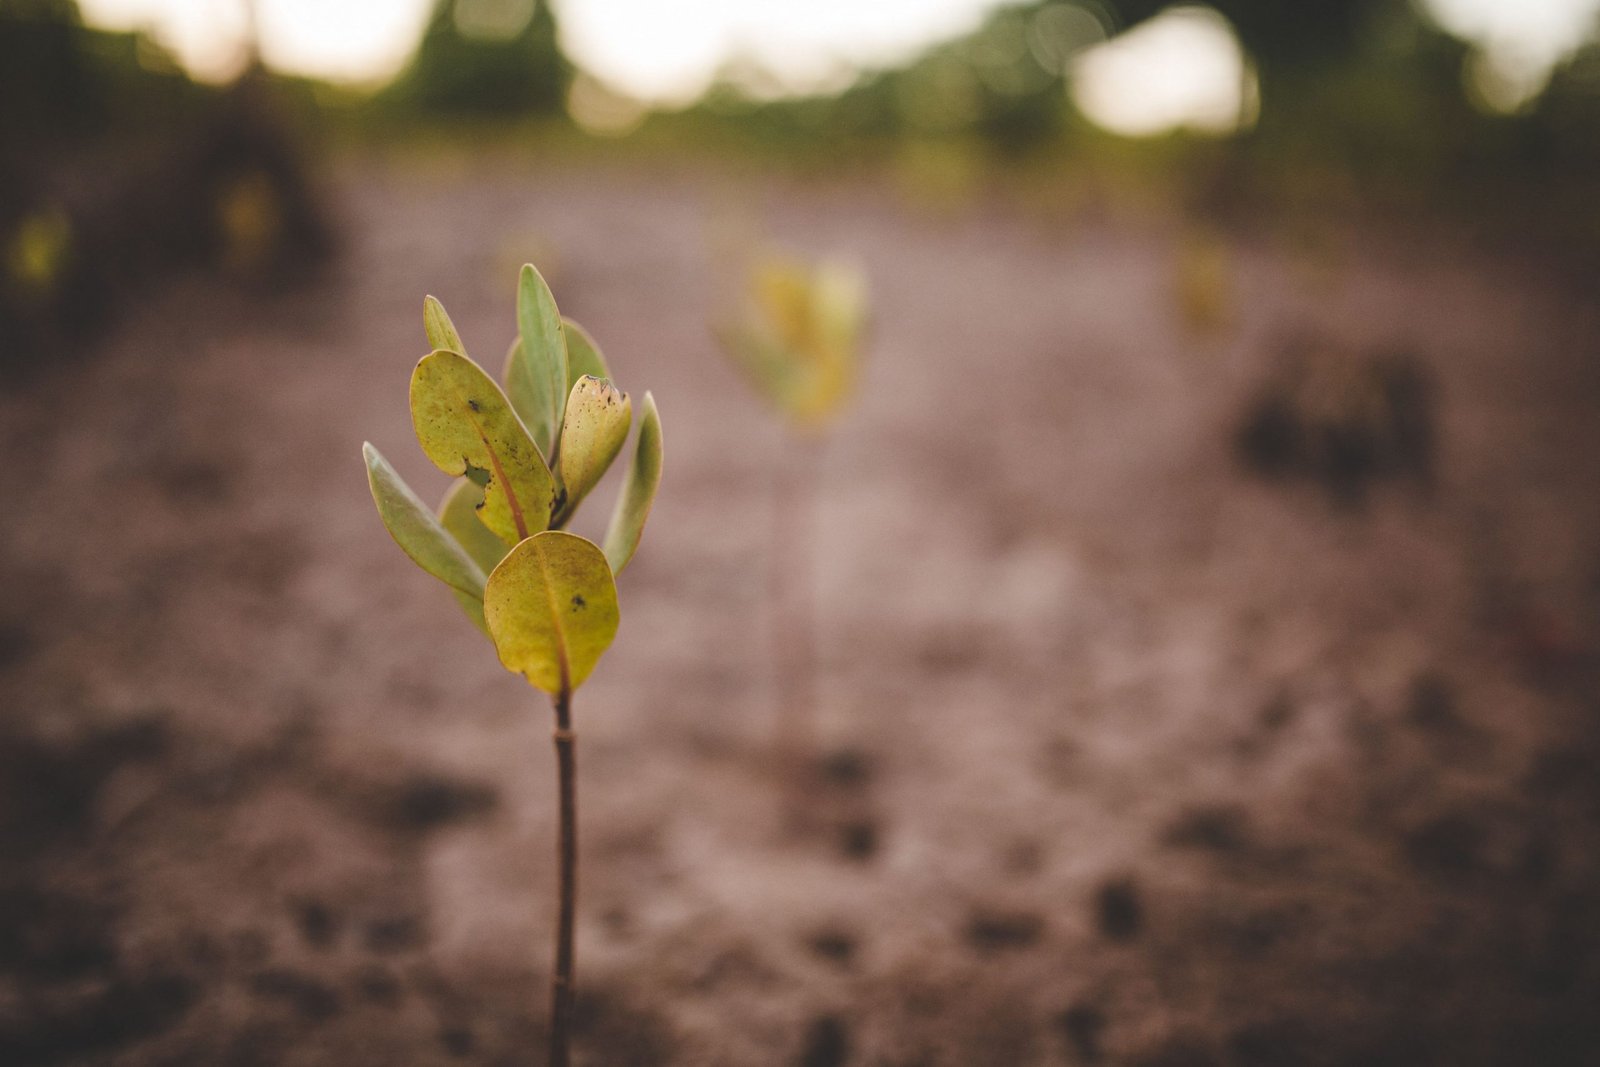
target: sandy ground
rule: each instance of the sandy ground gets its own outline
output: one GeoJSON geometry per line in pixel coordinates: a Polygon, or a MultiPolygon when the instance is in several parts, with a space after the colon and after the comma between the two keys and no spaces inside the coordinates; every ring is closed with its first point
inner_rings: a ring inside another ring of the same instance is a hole
{"type": "MultiPolygon", "coordinates": [[[[591,326],[626,389],[654,389],[666,422],[667,476],[639,558],[622,580],[623,630],[576,704],[581,774],[580,1062],[597,1065],[1582,1064],[1600,1063],[1600,732],[1593,684],[1600,564],[1600,324],[1592,298],[1538,265],[1471,252],[1447,231],[1348,239],[1336,269],[1309,270],[1265,237],[1234,243],[1234,328],[1195,338],[1174,310],[1175,226],[1102,220],[1066,226],[995,207],[937,220],[864,185],[763,183],[587,166],[421,172],[373,162],[345,165],[336,186],[347,246],[340,262],[302,288],[262,299],[193,277],[147,301],[87,360],[1,396],[0,689],[0,1064],[364,1065],[541,1063],[553,911],[554,789],[549,710],[382,532],[356,454],[369,437],[429,496],[445,487],[411,439],[405,401],[425,291],[442,297],[479,358],[496,365],[511,334],[514,267],[530,256],[548,266],[563,309],[591,326]],[[877,333],[860,400],[819,455],[789,441],[709,343],[710,233],[725,203],[753,201],[788,244],[857,254],[873,280],[877,333]],[[1232,430],[1285,329],[1308,326],[1351,346],[1409,344],[1438,381],[1437,484],[1383,483],[1353,508],[1306,482],[1265,483],[1240,470],[1232,430]],[[777,768],[766,552],[777,471],[819,463],[815,579],[821,661],[814,780],[777,768]]],[[[608,483],[576,525],[592,535],[610,507],[608,483]]]]}

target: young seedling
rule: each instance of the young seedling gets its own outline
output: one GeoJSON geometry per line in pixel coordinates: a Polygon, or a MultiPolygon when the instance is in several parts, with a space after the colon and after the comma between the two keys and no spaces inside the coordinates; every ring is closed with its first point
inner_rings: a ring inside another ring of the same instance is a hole
{"type": "Polygon", "coordinates": [[[372,495],[386,528],[413,562],[448,586],[471,620],[492,640],[502,664],[552,697],[559,782],[558,923],[551,995],[550,1064],[568,1065],[574,969],[577,843],[573,694],[589,676],[617,632],[619,612],[614,578],[633,558],[659,482],[662,459],[661,426],[653,398],[646,392],[632,459],[602,547],[562,529],[620,452],[633,421],[631,399],[613,385],[598,346],[576,323],[562,318],[542,277],[529,265],[522,267],[517,298],[518,336],[505,359],[504,390],[472,360],[443,306],[430,295],[424,303],[424,326],[433,351],[418,362],[409,385],[413,427],[424,452],[438,468],[456,477],[436,512],[427,508],[369,442],[363,448],[372,495]]]}
{"type": "Polygon", "coordinates": [[[811,750],[815,699],[815,611],[811,594],[814,511],[821,438],[854,393],[866,308],[865,279],[852,265],[825,261],[813,266],[797,260],[771,255],[756,259],[749,268],[746,293],[735,316],[716,330],[722,345],[758,391],[779,411],[790,428],[809,443],[778,475],[770,556],[770,594],[779,615],[773,630],[773,656],[780,702],[778,749],[784,759],[802,758],[811,750]]]}

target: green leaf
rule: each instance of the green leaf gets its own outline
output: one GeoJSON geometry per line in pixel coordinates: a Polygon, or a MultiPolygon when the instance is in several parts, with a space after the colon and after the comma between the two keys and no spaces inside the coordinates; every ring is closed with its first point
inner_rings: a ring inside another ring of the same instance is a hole
{"type": "Polygon", "coordinates": [[[620,574],[630,561],[636,550],[660,480],[663,456],[660,418],[652,396],[648,391],[643,400],[639,435],[622,490],[606,534],[604,552],[614,574],[620,574]]]}
{"type": "Polygon", "coordinates": [[[441,349],[421,359],[412,376],[410,395],[413,425],[424,452],[444,473],[466,477],[485,486],[485,502],[477,512],[482,523],[510,545],[547,528],[555,491],[554,480],[526,430],[499,387],[474,362],[459,354],[441,349]]]}
{"type": "Polygon", "coordinates": [[[466,356],[466,348],[443,306],[435,297],[427,295],[424,304],[424,325],[428,340],[434,349],[452,351],[466,356]]]}
{"type": "Polygon", "coordinates": [[[584,375],[573,387],[568,401],[558,451],[558,475],[565,494],[558,517],[559,522],[570,515],[608,469],[625,442],[631,425],[632,409],[630,398],[606,380],[584,375]]]}
{"type": "Polygon", "coordinates": [[[462,595],[481,600],[485,587],[485,571],[451,535],[370,443],[364,443],[363,450],[371,491],[381,518],[392,537],[415,563],[462,595]]]}
{"type": "Polygon", "coordinates": [[[552,456],[561,424],[568,387],[567,353],[562,322],[552,293],[532,264],[522,267],[517,297],[517,316],[520,345],[514,346],[509,354],[506,375],[507,392],[541,452],[547,459],[552,456]]]}
{"type": "Polygon", "coordinates": [[[596,343],[583,327],[569,318],[563,318],[568,359],[568,390],[584,375],[604,379],[612,378],[596,343]]]}
{"type": "Polygon", "coordinates": [[[465,477],[453,483],[441,501],[438,514],[441,525],[454,537],[486,574],[492,571],[508,550],[508,546],[479,520],[477,512],[482,506],[485,498],[484,489],[465,477]]]}
{"type": "Polygon", "coordinates": [[[615,636],[619,620],[615,583],[603,552],[586,539],[560,531],[546,531],[521,542],[501,561],[488,580],[484,600],[486,621],[504,667],[525,675],[531,684],[552,695],[575,690],[586,680],[615,636]]]}
{"type": "MultiPolygon", "coordinates": [[[[453,483],[441,501],[438,515],[440,523],[486,574],[493,570],[507,550],[507,546],[479,520],[476,513],[484,498],[482,487],[463,477],[453,483]]],[[[453,589],[454,595],[467,615],[484,634],[488,635],[481,590],[475,595],[453,589]]]]}

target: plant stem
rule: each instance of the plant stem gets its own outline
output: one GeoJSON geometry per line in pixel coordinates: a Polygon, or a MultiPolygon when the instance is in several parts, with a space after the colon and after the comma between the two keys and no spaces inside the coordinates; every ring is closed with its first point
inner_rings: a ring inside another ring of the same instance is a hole
{"type": "Polygon", "coordinates": [[[772,629],[774,666],[777,676],[779,715],[777,743],[779,757],[798,766],[811,756],[814,743],[815,663],[814,529],[816,488],[820,448],[797,448],[781,467],[775,497],[770,584],[770,593],[777,616],[772,629]]]}
{"type": "Polygon", "coordinates": [[[559,917],[551,996],[550,1067],[568,1067],[570,1060],[570,1026],[574,987],[574,946],[577,852],[575,735],[571,727],[571,690],[565,686],[554,698],[555,724],[553,736],[558,761],[560,822],[558,851],[559,917]]]}

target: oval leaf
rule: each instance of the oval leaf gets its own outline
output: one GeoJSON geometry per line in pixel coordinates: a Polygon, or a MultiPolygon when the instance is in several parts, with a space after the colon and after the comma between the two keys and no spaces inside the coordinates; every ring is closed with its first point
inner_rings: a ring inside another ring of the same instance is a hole
{"type": "Polygon", "coordinates": [[[508,547],[479,520],[477,513],[484,503],[484,489],[468,479],[462,478],[453,483],[441,501],[438,516],[441,525],[459,543],[486,574],[490,573],[508,551],[508,547]]]}
{"type": "Polygon", "coordinates": [[[478,601],[485,594],[485,572],[446,530],[439,520],[417,497],[375,448],[369,443],[364,443],[363,450],[371,491],[381,517],[390,534],[410,558],[424,570],[464,596],[478,601]]]}
{"type": "Polygon", "coordinates": [[[558,473],[565,495],[557,521],[562,521],[571,514],[608,469],[625,442],[631,425],[631,399],[606,380],[584,375],[573,387],[567,403],[558,452],[558,473]]]}
{"type": "Polygon", "coordinates": [[[559,531],[545,531],[518,544],[495,569],[487,583],[484,602],[486,621],[502,662],[507,669],[524,674],[532,685],[552,695],[575,690],[586,680],[615,636],[620,618],[613,575],[601,550],[586,539],[559,531]]]}
{"type": "Polygon", "coordinates": [[[458,353],[441,350],[422,358],[413,374],[410,395],[414,427],[425,454],[446,474],[464,475],[484,486],[486,499],[477,513],[483,523],[504,541],[513,544],[548,527],[555,483],[539,452],[499,387],[475,363],[458,353]]]}
{"type": "Polygon", "coordinates": [[[643,401],[639,435],[622,490],[606,534],[604,552],[614,574],[620,574],[630,561],[636,550],[660,480],[663,455],[660,419],[653,397],[648,391],[643,401]]]}
{"type": "MultiPolygon", "coordinates": [[[[463,477],[454,482],[441,501],[438,515],[440,523],[486,574],[490,573],[507,551],[507,546],[478,519],[477,510],[482,504],[484,496],[482,487],[463,477]]],[[[454,595],[471,621],[487,636],[489,631],[485,620],[481,590],[475,595],[453,589],[454,595]]]]}
{"type": "Polygon", "coordinates": [[[596,343],[583,327],[569,318],[563,318],[568,365],[568,389],[575,385],[578,379],[585,375],[603,379],[611,379],[608,368],[596,343]]]}
{"type": "Polygon", "coordinates": [[[507,392],[516,410],[528,427],[543,456],[551,457],[561,423],[568,387],[567,353],[562,321],[552,294],[537,270],[530,264],[522,267],[517,297],[517,316],[520,346],[514,346],[509,356],[506,377],[507,392]]]}
{"type": "Polygon", "coordinates": [[[427,295],[424,304],[424,326],[429,343],[434,349],[452,351],[466,356],[466,348],[442,304],[435,297],[427,295]]]}

